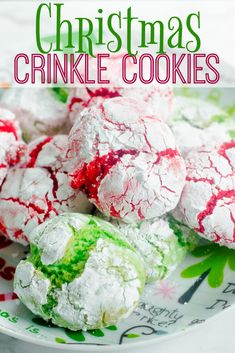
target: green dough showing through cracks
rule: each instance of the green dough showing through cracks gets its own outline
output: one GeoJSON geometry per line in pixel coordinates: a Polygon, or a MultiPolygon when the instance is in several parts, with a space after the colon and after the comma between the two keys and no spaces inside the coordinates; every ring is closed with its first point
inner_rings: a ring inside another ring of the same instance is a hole
{"type": "MultiPolygon", "coordinates": [[[[176,220],[173,216],[169,214],[163,218],[139,222],[140,223],[127,224],[115,219],[108,219],[119,230],[123,237],[129,244],[135,248],[144,261],[146,273],[147,274],[146,279],[147,283],[152,283],[164,279],[172,273],[183,260],[188,252],[193,250],[197,246],[199,238],[196,232],[176,220]]],[[[97,213],[101,217],[107,220],[104,215],[97,213]]]]}
{"type": "Polygon", "coordinates": [[[69,241],[66,248],[66,251],[62,259],[54,264],[50,265],[43,265],[41,261],[41,250],[35,245],[31,244],[31,254],[28,260],[32,262],[36,268],[42,272],[51,282],[56,287],[60,289],[63,283],[70,282],[76,277],[80,275],[83,271],[89,256],[90,251],[94,249],[98,239],[108,239],[118,246],[126,248],[132,249],[129,244],[120,239],[116,235],[104,230],[93,221],[89,226],[89,224],[78,230],[70,226],[73,233],[73,237],[69,241]]]}
{"type": "Polygon", "coordinates": [[[14,283],[14,289],[23,303],[35,314],[40,316],[45,320],[51,320],[54,324],[74,330],[98,329],[107,326],[114,325],[122,319],[128,317],[137,306],[145,284],[146,276],[144,265],[133,247],[125,241],[117,229],[109,223],[89,215],[71,214],[63,214],[38,226],[32,233],[30,237],[30,246],[31,252],[28,258],[24,260],[17,266],[14,283]]]}

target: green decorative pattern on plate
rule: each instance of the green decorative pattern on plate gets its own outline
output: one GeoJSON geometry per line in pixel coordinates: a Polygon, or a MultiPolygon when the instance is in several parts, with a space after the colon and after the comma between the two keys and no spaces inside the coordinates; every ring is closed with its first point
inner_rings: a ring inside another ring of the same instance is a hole
{"type": "Polygon", "coordinates": [[[193,256],[198,257],[207,257],[200,262],[199,262],[185,269],[180,275],[184,278],[193,278],[201,275],[206,272],[208,272],[208,283],[212,288],[216,288],[220,286],[223,282],[224,276],[224,271],[226,263],[232,271],[235,271],[235,254],[234,250],[229,249],[225,247],[222,247],[216,244],[208,244],[199,247],[195,249],[192,253],[193,256]]]}

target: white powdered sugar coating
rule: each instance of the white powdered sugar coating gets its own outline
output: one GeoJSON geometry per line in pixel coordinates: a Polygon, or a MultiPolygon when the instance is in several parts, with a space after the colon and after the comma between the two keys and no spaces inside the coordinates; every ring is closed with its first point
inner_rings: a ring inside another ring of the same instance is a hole
{"type": "Polygon", "coordinates": [[[7,174],[9,168],[15,165],[20,162],[20,160],[24,154],[26,149],[26,145],[24,143],[21,139],[21,131],[18,123],[13,113],[5,109],[0,108],[0,186],[7,174]]]}
{"type": "Polygon", "coordinates": [[[179,121],[184,121],[190,124],[195,127],[203,128],[207,127],[214,122],[214,119],[219,117],[227,119],[227,114],[221,109],[215,105],[209,102],[202,99],[196,98],[192,98],[179,96],[174,99],[173,103],[173,107],[170,121],[169,122],[170,125],[179,121]]]}
{"type": "Polygon", "coordinates": [[[34,255],[23,261],[17,267],[14,288],[22,301],[30,310],[47,320],[51,319],[56,325],[68,328],[72,330],[84,330],[100,328],[114,324],[130,315],[138,303],[145,283],[145,272],[142,260],[128,243],[118,236],[118,230],[108,223],[93,216],[68,213],[59,216],[38,226],[32,233],[31,242],[34,246],[34,255]],[[111,229],[115,232],[107,234],[111,229]],[[48,265],[54,265],[49,270],[48,265]]]}
{"type": "Polygon", "coordinates": [[[31,232],[36,226],[45,221],[52,218],[61,213],[66,212],[79,212],[86,213],[90,211],[91,207],[86,197],[82,192],[78,192],[70,187],[68,179],[66,174],[62,172],[58,172],[50,171],[45,168],[23,168],[19,169],[11,169],[6,177],[1,189],[0,198],[0,217],[1,229],[4,230],[4,234],[12,240],[26,245],[31,232]]]}
{"type": "MultiPolygon", "coordinates": [[[[62,226],[49,233],[44,233],[39,240],[37,244],[38,248],[42,250],[41,258],[42,264],[49,265],[54,263],[62,259],[69,241],[73,235],[72,230],[67,227],[62,227],[62,226]]],[[[33,241],[33,237],[30,237],[30,240],[33,241]]]]}
{"type": "Polygon", "coordinates": [[[57,100],[52,91],[53,90],[42,88],[36,88],[32,89],[28,88],[21,88],[20,90],[16,88],[11,88],[4,93],[1,99],[2,106],[12,110],[15,114],[18,121],[27,140],[30,140],[43,134],[52,135],[61,132],[67,132],[68,128],[68,110],[67,105],[57,100]]]}
{"type": "Polygon", "coordinates": [[[70,132],[69,139],[68,157],[71,162],[72,187],[85,189],[90,199],[105,215],[115,217],[129,223],[161,216],[175,207],[179,199],[185,180],[185,169],[184,162],[176,148],[174,136],[166,124],[155,117],[145,115],[141,104],[132,99],[124,98],[114,98],[105,101],[98,106],[84,111],[70,132]],[[96,179],[90,181],[91,176],[96,179]]]}
{"type": "Polygon", "coordinates": [[[4,181],[0,195],[0,223],[5,235],[18,242],[26,244],[32,229],[40,223],[52,218],[63,212],[79,212],[86,213],[90,211],[92,207],[84,193],[77,191],[70,187],[67,172],[65,167],[67,162],[66,157],[68,137],[65,135],[58,135],[53,137],[42,136],[31,142],[28,146],[24,156],[21,158],[21,162],[17,165],[18,169],[10,170],[4,181]]]}
{"type": "Polygon", "coordinates": [[[57,135],[52,137],[46,136],[41,136],[29,143],[24,158],[21,159],[20,167],[34,167],[53,168],[53,170],[65,170],[66,160],[66,155],[68,144],[68,135],[57,135]]]}
{"type": "Polygon", "coordinates": [[[22,301],[35,315],[39,315],[45,319],[45,321],[49,317],[41,310],[41,306],[47,303],[48,299],[47,296],[49,292],[50,284],[50,280],[44,277],[42,273],[37,271],[34,267],[32,263],[25,261],[21,261],[17,267],[15,272],[14,283],[14,290],[22,301]]]}
{"type": "Polygon", "coordinates": [[[225,124],[213,123],[208,127],[203,129],[190,125],[190,123],[184,121],[180,121],[171,125],[171,128],[176,140],[176,143],[184,159],[192,149],[196,149],[204,145],[209,147],[213,147],[224,142],[231,140],[230,131],[233,131],[233,124],[225,124]]]}
{"type": "Polygon", "coordinates": [[[205,238],[226,246],[231,248],[235,248],[235,159],[235,142],[231,141],[223,144],[215,148],[208,148],[205,146],[188,154],[186,162],[187,172],[186,183],[179,204],[178,216],[189,226],[193,228],[205,238]]]}
{"type": "MultiPolygon", "coordinates": [[[[30,238],[30,242],[38,247],[39,245],[40,240],[45,234],[47,235],[51,233],[54,233],[59,228],[61,236],[63,237],[63,233],[71,232],[71,227],[75,229],[80,229],[87,224],[92,216],[84,214],[78,213],[74,213],[70,212],[68,213],[63,213],[59,215],[59,216],[52,219],[49,219],[41,224],[35,228],[31,234],[30,238]]],[[[107,222],[104,223],[107,224],[107,222]]]]}
{"type": "Polygon", "coordinates": [[[46,265],[53,264],[62,259],[64,255],[69,241],[73,235],[72,227],[75,229],[80,229],[86,224],[88,219],[86,215],[76,214],[72,213],[66,214],[61,214],[60,217],[56,217],[50,220],[50,219],[36,227],[30,234],[30,243],[36,245],[42,252],[41,259],[42,263],[46,265]],[[67,225],[70,224],[70,227],[67,225]]]}
{"type": "Polygon", "coordinates": [[[183,258],[186,252],[180,245],[173,231],[169,226],[168,221],[163,219],[158,219],[151,221],[144,221],[139,224],[126,224],[112,219],[112,223],[117,226],[123,236],[139,253],[142,257],[145,264],[148,282],[153,282],[165,278],[173,271],[183,258]]]}
{"type": "Polygon", "coordinates": [[[66,322],[66,326],[74,330],[84,330],[115,324],[120,320],[128,317],[137,305],[140,298],[140,292],[141,284],[136,269],[128,260],[128,255],[129,249],[120,248],[109,241],[103,239],[99,239],[94,250],[91,251],[83,272],[81,276],[75,279],[69,284],[63,284],[62,290],[57,292],[58,300],[58,304],[53,310],[53,316],[56,315],[56,324],[63,326],[66,322]]]}

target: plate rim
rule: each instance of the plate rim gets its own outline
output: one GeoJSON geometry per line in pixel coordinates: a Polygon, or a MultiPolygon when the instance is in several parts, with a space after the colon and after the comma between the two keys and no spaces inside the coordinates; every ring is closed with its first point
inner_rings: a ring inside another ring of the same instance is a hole
{"type": "Polygon", "coordinates": [[[194,330],[203,326],[219,316],[223,315],[235,306],[235,301],[233,304],[208,318],[203,322],[185,328],[171,334],[167,334],[160,337],[151,338],[151,339],[121,344],[117,344],[99,345],[93,345],[88,343],[83,345],[82,343],[61,343],[61,344],[54,342],[50,341],[46,341],[25,335],[7,328],[0,325],[0,333],[5,334],[9,336],[20,340],[24,342],[33,344],[49,348],[55,348],[60,350],[73,351],[77,350],[79,346],[81,351],[115,351],[131,349],[136,347],[140,348],[141,347],[150,345],[159,342],[161,342],[173,339],[181,335],[189,333],[194,330]]]}

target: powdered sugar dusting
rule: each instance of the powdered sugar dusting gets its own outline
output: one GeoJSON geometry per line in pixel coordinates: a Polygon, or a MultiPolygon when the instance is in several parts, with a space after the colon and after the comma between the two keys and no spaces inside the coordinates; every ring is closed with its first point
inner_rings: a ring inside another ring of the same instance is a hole
{"type": "Polygon", "coordinates": [[[235,152],[235,142],[231,141],[223,144],[215,148],[201,147],[200,149],[189,154],[186,162],[187,170],[187,175],[186,182],[179,205],[181,216],[186,223],[197,231],[203,236],[208,239],[235,249],[235,210],[234,206],[235,194],[234,190],[235,180],[235,160],[234,156],[235,152]]]}
{"type": "Polygon", "coordinates": [[[106,240],[100,239],[97,243],[95,249],[91,252],[82,275],[69,284],[64,284],[61,291],[58,294],[58,304],[54,309],[55,315],[59,317],[56,322],[63,325],[65,321],[67,327],[74,329],[81,329],[85,330],[115,324],[120,320],[128,317],[137,305],[140,297],[140,293],[141,283],[138,277],[138,274],[135,268],[128,260],[128,253],[130,250],[126,249],[124,253],[115,245],[106,240]]]}
{"type": "Polygon", "coordinates": [[[133,99],[113,98],[96,107],[84,111],[81,117],[71,130],[69,137],[68,157],[71,161],[71,167],[72,187],[84,190],[90,199],[104,214],[121,219],[128,223],[161,216],[175,207],[179,199],[184,182],[185,174],[184,162],[176,149],[174,138],[169,128],[155,116],[145,116],[141,105],[133,99]]]}
{"type": "Polygon", "coordinates": [[[26,261],[22,261],[17,267],[16,269],[14,283],[14,289],[17,294],[22,301],[34,314],[42,316],[45,320],[49,318],[45,314],[41,309],[41,306],[47,303],[47,296],[49,292],[50,281],[34,268],[34,267],[31,263],[26,261]]]}

